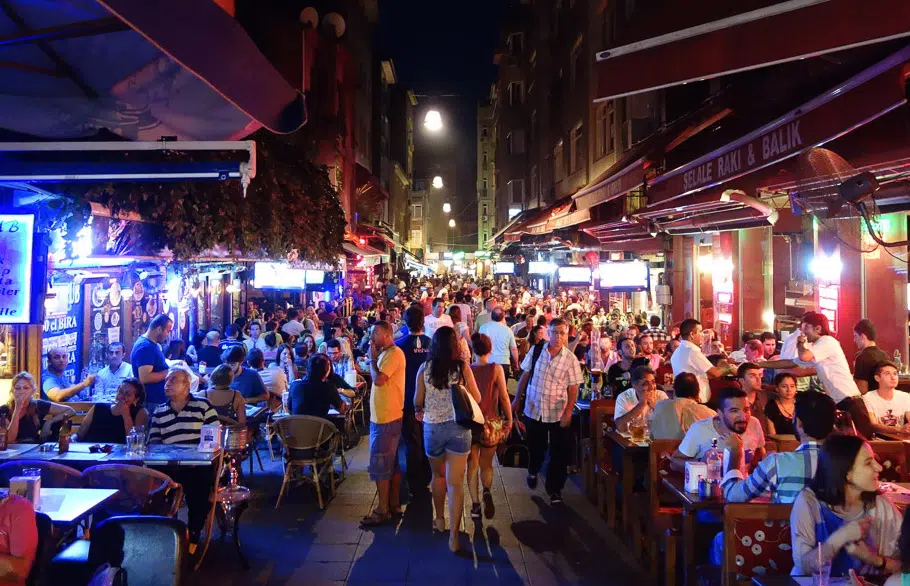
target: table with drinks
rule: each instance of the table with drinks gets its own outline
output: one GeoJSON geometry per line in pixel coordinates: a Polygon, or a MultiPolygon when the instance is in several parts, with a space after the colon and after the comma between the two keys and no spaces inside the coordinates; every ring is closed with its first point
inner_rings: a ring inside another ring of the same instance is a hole
{"type": "Polygon", "coordinates": [[[613,443],[616,448],[613,452],[614,460],[619,457],[620,479],[623,496],[621,500],[622,522],[627,533],[631,533],[632,527],[632,513],[631,509],[633,502],[631,496],[634,490],[637,473],[647,469],[650,440],[646,435],[644,428],[636,429],[638,435],[634,436],[630,433],[622,433],[614,428],[608,428],[604,435],[605,439],[613,443]]]}

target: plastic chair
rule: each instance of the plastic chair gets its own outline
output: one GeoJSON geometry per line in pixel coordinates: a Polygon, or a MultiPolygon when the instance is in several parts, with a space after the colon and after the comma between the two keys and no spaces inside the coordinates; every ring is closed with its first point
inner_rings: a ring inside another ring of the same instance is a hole
{"type": "Polygon", "coordinates": [[[83,472],[84,485],[89,488],[101,488],[118,489],[118,494],[103,507],[109,514],[116,515],[130,514],[149,515],[160,515],[175,518],[183,497],[183,488],[166,474],[150,468],[121,464],[108,464],[90,467],[83,472]]]}
{"type": "Polygon", "coordinates": [[[110,518],[100,523],[93,531],[88,557],[88,564],[93,570],[105,563],[122,568],[129,586],[178,586],[182,583],[181,572],[187,545],[187,529],[183,522],[173,518],[156,516],[120,516],[110,518]]]}
{"type": "Polygon", "coordinates": [[[330,478],[330,489],[334,498],[335,492],[334,458],[338,445],[339,437],[335,425],[326,419],[304,415],[296,415],[283,418],[276,423],[278,433],[285,450],[284,477],[275,508],[279,508],[289,484],[293,481],[301,481],[310,479],[303,472],[306,467],[311,467],[312,479],[316,487],[318,503],[321,509],[325,509],[320,484],[321,474],[328,470],[330,478]]]}
{"type": "Polygon", "coordinates": [[[11,478],[22,475],[23,470],[29,468],[36,468],[41,470],[41,486],[47,488],[80,488],[84,486],[82,473],[78,470],[64,465],[48,461],[34,460],[17,460],[0,465],[0,484],[8,486],[11,478]]]}

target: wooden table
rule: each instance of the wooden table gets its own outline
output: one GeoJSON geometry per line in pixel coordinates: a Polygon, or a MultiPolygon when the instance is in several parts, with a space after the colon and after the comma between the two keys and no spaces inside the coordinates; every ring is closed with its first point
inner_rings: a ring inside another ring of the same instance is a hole
{"type": "MultiPolygon", "coordinates": [[[[40,488],[41,497],[38,511],[48,515],[53,523],[59,525],[72,525],[84,519],[100,506],[119,492],[115,489],[63,488],[40,488]]],[[[0,489],[4,495],[8,493],[8,489],[0,489]]]]}
{"type": "Polygon", "coordinates": [[[630,435],[623,434],[614,429],[610,429],[605,434],[605,438],[613,443],[621,452],[620,458],[622,497],[621,505],[623,526],[627,535],[631,535],[632,527],[632,514],[631,510],[632,500],[631,496],[634,491],[637,465],[647,467],[649,452],[649,442],[633,442],[630,435]]]}
{"type": "Polygon", "coordinates": [[[72,466],[79,464],[90,465],[112,463],[126,463],[145,464],[151,466],[209,466],[218,458],[218,452],[201,452],[194,446],[152,444],[147,446],[147,450],[144,456],[127,455],[125,444],[113,444],[114,448],[111,453],[98,452],[94,453],[90,452],[90,446],[95,444],[83,443],[72,443],[68,452],[59,455],[56,449],[49,452],[40,451],[37,444],[11,444],[8,450],[0,452],[0,462],[19,460],[36,460],[60,462],[72,466]]]}
{"type": "Polygon", "coordinates": [[[683,511],[683,537],[682,541],[683,555],[684,585],[689,586],[696,584],[696,562],[695,557],[696,535],[696,520],[698,511],[707,510],[722,513],[725,502],[724,496],[704,498],[696,494],[690,493],[685,490],[684,476],[680,474],[671,474],[662,478],[663,484],[674,497],[681,502],[683,511]]]}

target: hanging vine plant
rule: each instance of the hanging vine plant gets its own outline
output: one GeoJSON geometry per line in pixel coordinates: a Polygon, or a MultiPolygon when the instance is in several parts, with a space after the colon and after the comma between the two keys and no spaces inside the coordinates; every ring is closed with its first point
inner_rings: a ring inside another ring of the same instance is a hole
{"type": "MultiPolygon", "coordinates": [[[[341,251],[346,222],[344,213],[325,166],[314,163],[315,140],[305,128],[291,135],[276,135],[262,129],[249,137],[257,146],[257,171],[245,198],[239,182],[189,181],[150,183],[60,184],[54,190],[68,196],[51,204],[56,224],[67,226],[67,238],[73,238],[88,218],[89,203],[94,202],[109,208],[114,215],[132,212],[161,227],[160,242],[150,244],[168,248],[177,259],[188,260],[220,245],[234,255],[248,257],[285,258],[295,249],[299,258],[310,261],[335,262],[341,251]]],[[[170,153],[173,160],[192,161],[196,154],[170,153]]],[[[132,156],[128,153],[120,159],[141,160],[145,153],[132,156]]]]}

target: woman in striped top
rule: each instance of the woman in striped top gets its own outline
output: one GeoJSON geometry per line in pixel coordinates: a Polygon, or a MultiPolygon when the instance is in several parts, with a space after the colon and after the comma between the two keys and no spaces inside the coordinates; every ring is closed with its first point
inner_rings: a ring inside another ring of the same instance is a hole
{"type": "MultiPolygon", "coordinates": [[[[188,371],[174,368],[167,374],[164,387],[167,401],[155,409],[151,419],[149,443],[198,445],[202,426],[218,423],[217,413],[207,399],[194,397],[190,393],[190,377],[188,371]]],[[[176,466],[165,471],[175,480],[183,486],[188,512],[188,528],[190,536],[189,552],[194,553],[209,510],[209,499],[214,489],[214,480],[209,466],[176,466]]]]}

